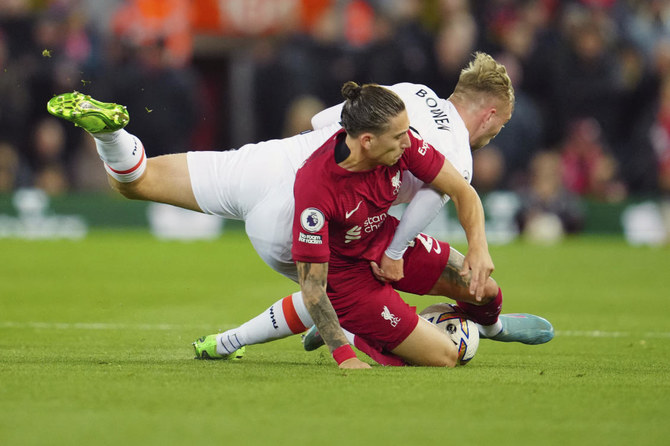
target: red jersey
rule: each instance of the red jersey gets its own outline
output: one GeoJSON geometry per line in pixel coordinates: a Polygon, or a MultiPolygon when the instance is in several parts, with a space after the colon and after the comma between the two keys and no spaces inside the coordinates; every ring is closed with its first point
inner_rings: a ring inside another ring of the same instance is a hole
{"type": "Polygon", "coordinates": [[[410,133],[411,146],[405,150],[398,162],[392,166],[378,166],[370,171],[352,172],[339,166],[335,160],[335,147],[345,139],[346,133],[342,130],[335,134],[310,156],[297,173],[294,188],[295,206],[292,255],[294,260],[309,263],[327,263],[336,267],[344,267],[353,260],[379,261],[392,238],[398,221],[388,215],[388,210],[396,198],[401,184],[403,171],[408,170],[415,176],[426,183],[433,182],[443,165],[445,157],[427,143],[410,133]]]}

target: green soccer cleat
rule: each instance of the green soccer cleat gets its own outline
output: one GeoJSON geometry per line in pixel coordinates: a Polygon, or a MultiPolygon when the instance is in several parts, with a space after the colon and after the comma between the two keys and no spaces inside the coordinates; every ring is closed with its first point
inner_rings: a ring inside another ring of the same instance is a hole
{"type": "Polygon", "coordinates": [[[219,354],[216,350],[217,342],[216,335],[209,335],[200,338],[192,343],[195,353],[195,359],[210,359],[233,360],[239,360],[244,356],[245,350],[245,346],[243,346],[232,353],[225,355],[219,354]]]}
{"type": "Polygon", "coordinates": [[[75,92],[58,95],[54,97],[48,102],[47,107],[48,112],[55,116],[72,122],[77,126],[82,128],[90,133],[110,132],[122,129],[129,123],[129,114],[126,107],[118,104],[101,102],[91,98],[90,96],[75,91],[75,92]]]}
{"type": "Polygon", "coordinates": [[[304,349],[307,351],[312,351],[317,349],[325,344],[318,330],[314,324],[305,334],[301,337],[304,349]]]}
{"type": "MultiPolygon", "coordinates": [[[[503,327],[501,332],[489,338],[496,341],[505,342],[518,342],[531,345],[543,344],[552,340],[554,336],[554,329],[550,322],[543,318],[531,314],[519,313],[514,313],[510,314],[503,314],[498,317],[502,323],[503,327]]],[[[480,338],[488,338],[486,337],[480,333],[480,338]]]]}

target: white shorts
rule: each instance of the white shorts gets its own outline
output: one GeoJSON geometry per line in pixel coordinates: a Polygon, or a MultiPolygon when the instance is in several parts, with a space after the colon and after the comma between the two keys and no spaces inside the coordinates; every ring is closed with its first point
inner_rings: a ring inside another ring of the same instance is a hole
{"type": "Polygon", "coordinates": [[[321,130],[280,140],[273,140],[244,146],[237,150],[218,152],[188,152],[187,158],[192,187],[195,198],[203,212],[231,219],[243,220],[248,237],[261,258],[274,270],[297,282],[297,272],[291,256],[292,236],[292,226],[294,210],[293,187],[296,171],[308,157],[338,130],[339,126],[332,126],[321,130]]]}

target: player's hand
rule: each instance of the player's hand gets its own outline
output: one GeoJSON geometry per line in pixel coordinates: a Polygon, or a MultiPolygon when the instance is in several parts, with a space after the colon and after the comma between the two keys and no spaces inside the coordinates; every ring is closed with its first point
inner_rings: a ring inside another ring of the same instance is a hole
{"type": "Polygon", "coordinates": [[[339,364],[339,368],[344,369],[370,369],[371,367],[370,365],[362,361],[355,357],[346,360],[339,364]]]}
{"type": "Polygon", "coordinates": [[[470,275],[470,284],[469,291],[471,295],[474,295],[477,301],[482,301],[484,295],[486,282],[495,268],[493,262],[487,249],[470,249],[464,259],[463,268],[460,273],[463,277],[470,275]]]}
{"type": "Polygon", "coordinates": [[[370,263],[373,273],[376,279],[382,282],[395,282],[401,280],[404,276],[404,262],[402,258],[398,260],[393,260],[384,253],[379,265],[375,262],[370,263]]]}

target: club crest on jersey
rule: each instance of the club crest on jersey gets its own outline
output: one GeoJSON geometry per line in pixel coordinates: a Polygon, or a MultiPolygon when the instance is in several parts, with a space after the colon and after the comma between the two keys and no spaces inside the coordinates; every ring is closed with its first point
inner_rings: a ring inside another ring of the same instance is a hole
{"type": "Polygon", "coordinates": [[[400,187],[402,182],[401,177],[401,172],[399,169],[395,176],[391,178],[391,184],[394,189],[393,192],[394,195],[398,195],[400,187]]]}
{"type": "Polygon", "coordinates": [[[315,208],[307,208],[302,211],[300,218],[301,225],[304,230],[312,233],[317,232],[322,229],[325,223],[325,218],[322,212],[315,208]]]}
{"type": "Polygon", "coordinates": [[[393,313],[391,313],[387,306],[383,306],[383,312],[382,310],[381,315],[385,320],[389,321],[392,327],[396,327],[400,321],[401,319],[400,317],[396,317],[393,313]]]}

